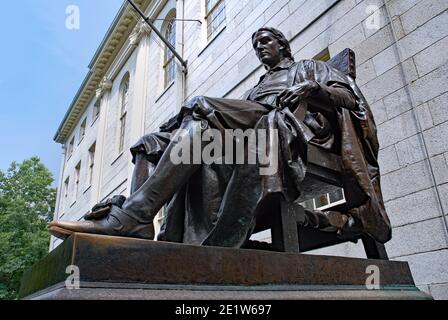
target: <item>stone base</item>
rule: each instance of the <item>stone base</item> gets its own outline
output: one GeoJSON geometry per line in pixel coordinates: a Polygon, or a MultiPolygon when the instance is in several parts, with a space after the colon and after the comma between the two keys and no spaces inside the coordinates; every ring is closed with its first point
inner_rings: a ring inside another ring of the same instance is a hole
{"type": "Polygon", "coordinates": [[[418,290],[415,286],[407,263],[403,262],[310,255],[196,246],[133,239],[81,234],[74,234],[24,275],[19,297],[27,299],[81,300],[85,299],[182,300],[249,300],[326,299],[432,299],[428,295],[418,290]],[[379,290],[367,290],[365,283],[371,272],[366,273],[367,266],[378,266],[381,286],[379,290]],[[79,270],[80,289],[69,290],[64,283],[69,276],[66,271],[67,266],[76,266],[79,270]]]}
{"type": "Polygon", "coordinates": [[[146,286],[142,285],[130,286],[123,284],[82,283],[80,290],[70,290],[65,287],[65,282],[25,298],[29,300],[196,300],[233,300],[237,301],[244,300],[427,300],[432,298],[413,287],[403,287],[399,289],[377,290],[368,290],[360,288],[342,287],[337,288],[329,286],[315,287],[311,286],[247,287],[240,287],[236,288],[228,287],[184,286],[146,286]]]}

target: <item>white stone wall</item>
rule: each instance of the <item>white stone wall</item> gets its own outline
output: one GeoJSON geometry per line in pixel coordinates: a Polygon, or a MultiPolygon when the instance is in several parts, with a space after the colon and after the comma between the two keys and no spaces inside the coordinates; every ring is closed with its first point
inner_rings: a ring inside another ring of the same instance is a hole
{"type": "MultiPolygon", "coordinates": [[[[176,95],[176,83],[170,83],[166,88],[164,84],[164,69],[163,71],[165,46],[155,33],[151,33],[149,47],[150,54],[149,59],[149,65],[147,91],[147,107],[145,117],[145,133],[150,133],[158,130],[159,126],[175,114],[180,104],[176,95]]],[[[172,0],[167,2],[164,7],[156,18],[164,19],[176,10],[176,1],[172,0]]],[[[163,21],[156,21],[155,26],[165,34],[167,22],[163,21]]],[[[177,31],[177,47],[180,49],[179,45],[181,42],[179,38],[180,31],[177,31]]],[[[178,23],[180,27],[182,25],[178,23]]]]}
{"type": "MultiPolygon", "coordinates": [[[[106,134],[100,188],[100,199],[115,194],[129,192],[129,180],[132,167],[128,151],[117,159],[118,90],[123,74],[130,72],[130,99],[128,117],[136,127],[139,119],[143,119],[142,128],[127,134],[126,151],[138,134],[151,132],[178,110],[183,100],[198,95],[237,98],[256,83],[264,71],[255,56],[252,48],[251,35],[258,27],[271,26],[282,30],[290,40],[295,59],[311,58],[327,47],[332,57],[348,46],[355,51],[357,58],[357,82],[372,107],[378,127],[378,134],[381,146],[380,159],[384,199],[393,227],[393,239],[386,246],[391,259],[409,261],[417,285],[438,298],[448,298],[448,274],[445,270],[448,260],[448,239],[423,141],[426,145],[438,189],[446,215],[448,208],[448,144],[445,139],[448,134],[447,52],[448,46],[448,2],[437,0],[387,0],[395,29],[391,28],[383,0],[226,0],[226,25],[211,42],[206,39],[203,0],[164,1],[154,17],[163,18],[174,8],[187,19],[198,19],[204,21],[202,25],[196,22],[178,23],[176,48],[189,63],[184,95],[180,66],[175,83],[165,89],[163,83],[163,46],[154,33],[142,40],[113,77],[113,86],[108,98],[106,134]],[[367,28],[371,13],[366,10],[371,5],[379,7],[379,29],[367,28]]],[[[345,244],[312,253],[365,257],[362,245],[345,244]]],[[[87,150],[91,143],[76,148],[72,158],[64,165],[64,176],[72,176],[78,158],[87,157],[87,150]]],[[[80,198],[64,217],[77,218],[89,209],[83,204],[88,198],[80,198]]],[[[157,20],[156,25],[163,31],[163,22],[157,20]]],[[[88,132],[95,136],[95,126],[88,132]]]]}
{"type": "MultiPolygon", "coordinates": [[[[447,75],[448,65],[445,53],[448,48],[448,1],[392,1],[391,6],[391,13],[394,17],[398,47],[405,62],[407,82],[411,99],[405,95],[403,88],[382,97],[386,115],[383,123],[378,128],[381,143],[385,150],[383,159],[392,159],[384,162],[388,172],[384,174],[383,185],[387,209],[394,227],[393,239],[386,246],[393,259],[409,261],[416,283],[437,298],[448,298],[448,275],[445,268],[448,262],[447,233],[442,219],[447,215],[447,161],[445,157],[448,147],[444,134],[448,133],[447,112],[447,75]],[[439,207],[425,149],[424,142],[427,148],[439,194],[442,198],[444,217],[439,207]],[[409,100],[413,101],[421,128],[417,125],[410,108],[409,100]]],[[[374,63],[376,71],[384,66],[387,55],[387,52],[374,63]]],[[[391,70],[384,74],[393,73],[396,62],[389,63],[391,70]]],[[[391,57],[387,61],[397,61],[391,57]]]]}
{"type": "Polygon", "coordinates": [[[104,147],[105,151],[103,161],[101,165],[103,173],[101,179],[100,201],[115,194],[127,194],[128,192],[126,183],[128,178],[128,171],[127,169],[130,165],[131,160],[129,150],[131,143],[129,136],[132,125],[131,119],[135,108],[134,102],[136,93],[135,90],[135,77],[137,49],[131,55],[113,80],[113,85],[110,94],[107,112],[107,120],[105,142],[104,147]],[[128,100],[126,121],[125,141],[123,151],[119,153],[120,125],[121,99],[121,92],[120,88],[123,80],[129,74],[129,96],[128,100]]]}
{"type": "MultiPolygon", "coordinates": [[[[58,189],[58,201],[56,211],[55,219],[59,219],[78,220],[83,215],[89,211],[89,206],[92,190],[89,177],[89,150],[96,141],[99,119],[94,116],[94,104],[96,100],[94,99],[89,104],[85,112],[81,115],[80,120],[68,139],[65,146],[66,151],[69,143],[74,137],[74,148],[71,156],[65,155],[62,160],[62,172],[60,172],[62,184],[58,189]],[[75,168],[81,161],[80,181],[77,198],[75,196],[74,190],[75,186],[75,168]],[[81,123],[86,118],[86,127],[84,139],[80,139],[80,129],[81,123]],[[69,177],[69,186],[66,199],[64,196],[66,193],[64,183],[69,177]]],[[[52,247],[59,243],[56,238],[52,237],[51,244],[52,247]]]]}

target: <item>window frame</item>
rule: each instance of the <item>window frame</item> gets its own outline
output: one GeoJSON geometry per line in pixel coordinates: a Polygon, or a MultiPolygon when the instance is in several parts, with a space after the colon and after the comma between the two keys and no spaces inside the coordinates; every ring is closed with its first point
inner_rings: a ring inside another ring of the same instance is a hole
{"type": "Polygon", "coordinates": [[[81,122],[79,133],[79,140],[78,144],[80,144],[84,138],[86,134],[87,124],[87,118],[83,118],[85,119],[81,122]]]}
{"type": "Polygon", "coordinates": [[[120,102],[119,125],[120,125],[118,142],[118,154],[120,154],[124,151],[124,147],[126,130],[126,121],[128,109],[129,100],[130,77],[128,72],[123,78],[122,82],[121,82],[119,94],[120,98],[120,102]]]}
{"type": "Polygon", "coordinates": [[[74,150],[75,141],[75,137],[73,136],[71,140],[70,138],[67,148],[67,160],[69,160],[73,154],[74,150]]]}
{"type": "Polygon", "coordinates": [[[216,2],[210,10],[208,8],[208,2],[212,0],[204,0],[205,11],[205,15],[204,19],[206,23],[206,34],[207,42],[213,40],[216,35],[220,33],[220,32],[226,25],[227,16],[226,13],[226,5],[225,0],[216,0],[216,2]],[[209,31],[214,20],[209,21],[209,19],[222,2],[224,7],[222,10],[224,13],[224,17],[223,21],[219,24],[215,30],[211,30],[209,33],[209,31]]]}
{"type": "Polygon", "coordinates": [[[89,159],[88,174],[89,174],[88,179],[89,183],[89,187],[92,185],[93,181],[93,176],[95,164],[96,143],[97,142],[94,142],[90,147],[88,151],[89,155],[89,159]]]}
{"type": "Polygon", "coordinates": [[[79,194],[80,183],[81,173],[82,163],[80,160],[77,165],[75,167],[75,173],[74,196],[74,200],[72,201],[76,202],[77,199],[79,194]]]}
{"type": "Polygon", "coordinates": [[[101,98],[97,98],[93,106],[92,121],[92,125],[94,124],[99,117],[100,116],[101,108],[101,98]]]}
{"type": "Polygon", "coordinates": [[[336,193],[335,192],[324,194],[308,200],[300,204],[307,209],[321,211],[326,210],[341,204],[346,203],[345,193],[342,187],[338,191],[342,192],[342,198],[333,202],[329,195],[336,193]],[[326,197],[327,204],[326,204],[322,206],[318,206],[317,199],[321,198],[319,197],[326,197]]]}
{"type": "Polygon", "coordinates": [[[331,55],[328,47],[327,47],[313,57],[312,59],[315,60],[326,62],[330,60],[331,60],[331,55]]]}
{"type": "MultiPolygon", "coordinates": [[[[175,81],[176,75],[176,63],[174,53],[165,45],[163,60],[164,84],[165,89],[169,87],[171,83],[175,81]]],[[[169,14],[168,20],[172,20],[166,24],[164,35],[166,40],[174,47],[176,47],[177,32],[176,31],[176,12],[169,14]]]]}
{"type": "Polygon", "coordinates": [[[63,203],[62,205],[63,211],[64,214],[67,209],[68,205],[68,201],[70,182],[70,176],[67,176],[64,181],[63,198],[63,203]]]}

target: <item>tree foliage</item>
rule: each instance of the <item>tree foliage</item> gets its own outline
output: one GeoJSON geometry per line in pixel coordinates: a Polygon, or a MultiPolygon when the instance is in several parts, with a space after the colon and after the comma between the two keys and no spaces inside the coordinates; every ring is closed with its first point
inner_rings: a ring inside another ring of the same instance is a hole
{"type": "Polygon", "coordinates": [[[54,180],[51,173],[37,156],[19,163],[13,162],[5,173],[0,170],[0,299],[16,299],[23,273],[48,252],[50,237],[45,226],[52,220],[56,195],[56,190],[50,186],[54,180]]]}

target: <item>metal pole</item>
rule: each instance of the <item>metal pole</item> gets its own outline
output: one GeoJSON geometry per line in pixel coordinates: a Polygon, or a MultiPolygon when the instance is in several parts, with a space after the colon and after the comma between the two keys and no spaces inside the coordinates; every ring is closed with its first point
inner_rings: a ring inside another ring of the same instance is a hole
{"type": "Polygon", "coordinates": [[[150,27],[163,42],[169,49],[180,62],[182,64],[184,73],[187,73],[187,64],[183,59],[177,52],[176,50],[169,41],[167,41],[157,28],[152,24],[149,18],[145,16],[143,12],[134,4],[132,0],[127,0],[127,1],[139,14],[143,19],[150,27]]]}
{"type": "Polygon", "coordinates": [[[148,20],[153,21],[168,21],[166,20],[172,21],[189,22],[199,22],[197,23],[201,24],[203,23],[199,20],[195,19],[169,19],[153,18],[148,18],[148,20]]]}

